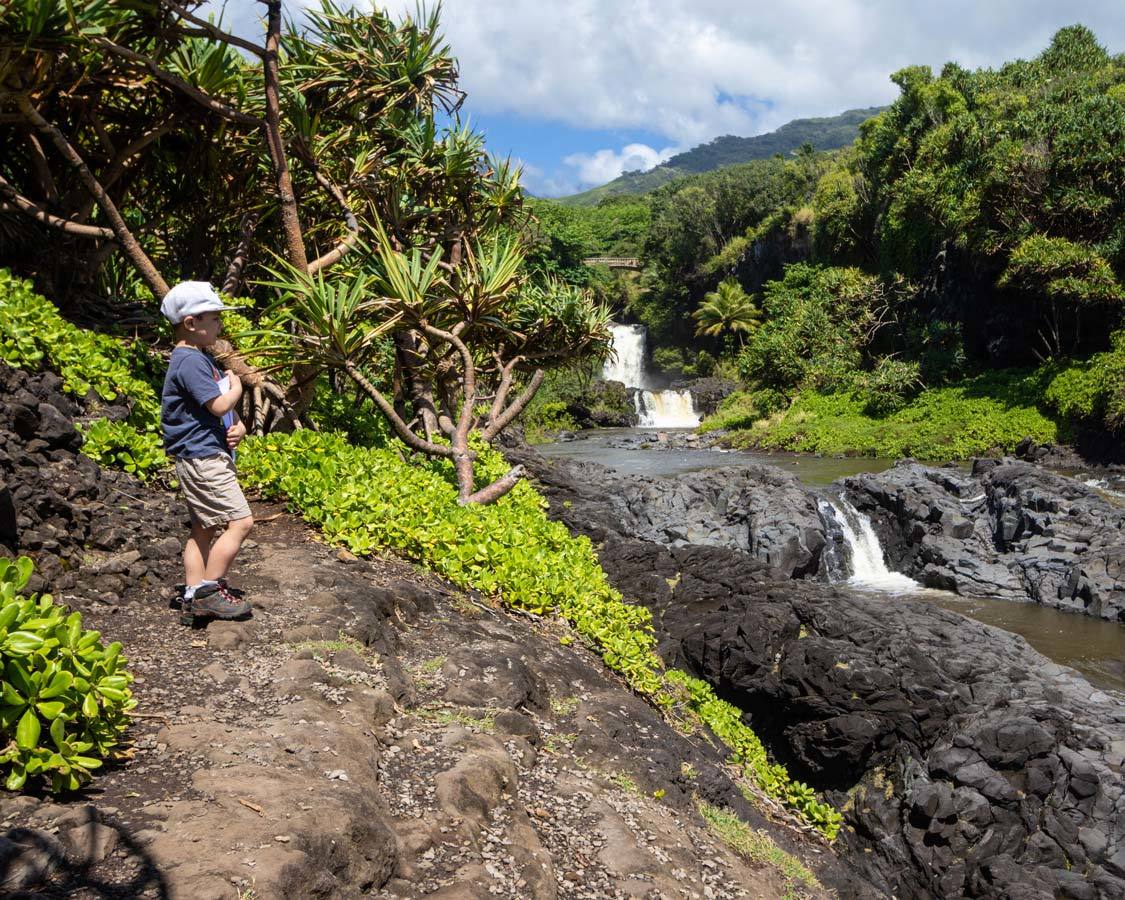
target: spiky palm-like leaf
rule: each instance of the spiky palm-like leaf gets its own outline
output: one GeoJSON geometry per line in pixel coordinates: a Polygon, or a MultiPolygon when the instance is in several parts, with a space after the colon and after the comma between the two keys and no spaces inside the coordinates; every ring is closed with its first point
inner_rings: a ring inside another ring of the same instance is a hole
{"type": "Polygon", "coordinates": [[[753,300],[733,277],[721,282],[715,291],[705,294],[703,301],[693,314],[696,321],[696,333],[702,335],[717,336],[725,332],[736,332],[749,333],[757,329],[762,314],[753,300]]]}

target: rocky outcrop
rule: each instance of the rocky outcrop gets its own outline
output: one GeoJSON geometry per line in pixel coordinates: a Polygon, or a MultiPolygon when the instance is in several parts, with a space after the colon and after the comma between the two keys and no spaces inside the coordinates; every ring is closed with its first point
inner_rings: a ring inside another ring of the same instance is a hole
{"type": "Polygon", "coordinates": [[[116,603],[121,600],[126,584],[161,580],[170,563],[180,556],[180,541],[169,535],[178,534],[184,514],[165,499],[145,498],[135,479],[119,472],[104,470],[79,452],[82,439],[73,422],[79,407],[61,391],[63,382],[53,373],[32,375],[0,365],[0,544],[10,555],[20,551],[33,557],[37,566],[29,589],[39,591],[49,583],[54,591],[76,595],[76,602],[116,603]]]}
{"type": "Polygon", "coordinates": [[[674,382],[670,387],[675,390],[689,390],[692,396],[694,408],[701,417],[713,414],[725,398],[738,389],[738,384],[730,379],[715,377],[706,377],[674,382]]]}
{"type": "Polygon", "coordinates": [[[1019,460],[977,460],[970,473],[955,467],[934,468],[909,462],[877,474],[855,476],[844,480],[847,491],[857,507],[871,516],[893,566],[930,586],[965,594],[1034,602],[1125,623],[1125,506],[1115,505],[1095,488],[1019,460]]]}
{"type": "MultiPolygon", "coordinates": [[[[622,476],[527,458],[550,497],[552,514],[596,542],[604,569],[626,597],[652,608],[663,658],[697,672],[742,709],[778,758],[827,794],[846,815],[840,840],[850,864],[887,895],[906,897],[1115,898],[1125,893],[1125,708],[1121,696],[1096,690],[1071,670],[1052,664],[1016,636],[923,603],[892,603],[811,580],[793,581],[737,549],[638,539],[630,522],[620,518],[618,497],[629,492],[622,476]]],[[[660,494],[660,486],[648,483],[634,486],[637,497],[660,494]]],[[[670,483],[669,496],[679,496],[682,488],[670,483]]]]}
{"type": "Polygon", "coordinates": [[[628,388],[620,382],[594,379],[581,393],[568,401],[566,411],[572,417],[579,428],[610,427],[633,427],[637,425],[638,419],[633,399],[633,389],[628,388]]]}
{"type": "Polygon", "coordinates": [[[811,576],[820,571],[826,533],[814,496],[805,490],[796,476],[769,466],[745,466],[709,469],[668,479],[619,476],[596,464],[573,463],[557,468],[543,465],[542,457],[532,451],[512,451],[508,454],[533,466],[542,491],[550,498],[565,496],[571,506],[569,520],[600,526],[642,540],[673,546],[690,545],[722,547],[744,552],[791,577],[811,576]]]}

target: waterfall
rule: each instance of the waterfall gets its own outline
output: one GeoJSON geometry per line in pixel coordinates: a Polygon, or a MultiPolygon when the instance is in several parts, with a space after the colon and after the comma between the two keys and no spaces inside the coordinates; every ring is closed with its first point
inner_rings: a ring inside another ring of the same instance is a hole
{"type": "Polygon", "coordinates": [[[610,325],[613,353],[603,367],[603,379],[617,381],[635,390],[634,401],[640,427],[681,428],[693,428],[699,425],[699,417],[694,408],[693,399],[689,390],[651,390],[644,369],[646,342],[646,330],[642,325],[610,325]]]}
{"type": "Polygon", "coordinates": [[[627,387],[639,389],[645,387],[644,364],[646,336],[644,326],[614,324],[610,326],[613,352],[604,364],[603,373],[604,380],[621,382],[627,387]]]}
{"type": "Polygon", "coordinates": [[[700,419],[694,408],[693,400],[689,390],[676,391],[672,390],[655,391],[639,390],[635,393],[634,401],[641,427],[693,428],[699,425],[700,419]]]}
{"type": "Polygon", "coordinates": [[[854,587],[891,593],[912,593],[922,589],[920,585],[908,576],[889,570],[884,560],[883,551],[869,519],[841,496],[835,501],[820,498],[819,505],[822,516],[829,527],[830,537],[838,528],[838,534],[846,550],[846,566],[842,565],[836,553],[831,549],[826,556],[830,577],[848,573],[847,583],[854,587]]]}

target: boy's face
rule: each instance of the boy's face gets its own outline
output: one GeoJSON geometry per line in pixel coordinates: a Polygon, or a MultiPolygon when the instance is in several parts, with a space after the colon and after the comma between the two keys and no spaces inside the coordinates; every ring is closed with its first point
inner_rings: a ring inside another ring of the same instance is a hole
{"type": "Polygon", "coordinates": [[[219,312],[206,312],[198,315],[186,317],[181,324],[183,329],[185,340],[196,347],[207,347],[213,344],[218,338],[222,330],[221,318],[219,312]]]}

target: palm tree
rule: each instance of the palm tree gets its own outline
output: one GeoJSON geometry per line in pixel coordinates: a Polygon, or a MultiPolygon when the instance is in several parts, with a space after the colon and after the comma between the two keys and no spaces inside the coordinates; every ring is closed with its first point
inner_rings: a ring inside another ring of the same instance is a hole
{"type": "Polygon", "coordinates": [[[761,314],[752,297],[746,293],[737,280],[733,278],[727,278],[718,285],[717,289],[704,295],[703,301],[693,314],[696,321],[696,334],[715,337],[725,332],[751,333],[758,328],[761,314]]]}

